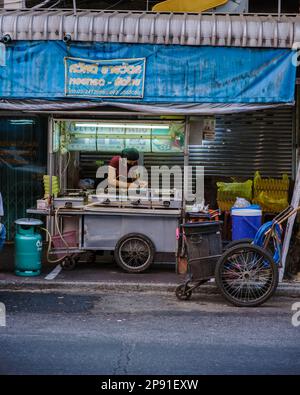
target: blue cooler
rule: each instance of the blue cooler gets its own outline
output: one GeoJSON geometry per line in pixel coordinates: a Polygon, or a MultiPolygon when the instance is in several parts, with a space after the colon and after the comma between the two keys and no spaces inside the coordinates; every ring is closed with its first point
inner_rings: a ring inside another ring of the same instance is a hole
{"type": "Polygon", "coordinates": [[[244,208],[232,208],[231,214],[232,216],[232,240],[238,240],[246,238],[254,239],[255,236],[262,224],[262,211],[259,206],[251,206],[244,208]]]}

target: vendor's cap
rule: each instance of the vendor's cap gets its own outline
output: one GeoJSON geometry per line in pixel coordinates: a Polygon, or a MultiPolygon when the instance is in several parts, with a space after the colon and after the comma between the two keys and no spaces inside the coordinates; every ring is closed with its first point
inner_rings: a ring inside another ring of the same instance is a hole
{"type": "Polygon", "coordinates": [[[137,161],[139,158],[139,153],[137,149],[133,148],[125,148],[122,152],[122,156],[123,158],[127,158],[127,160],[133,161],[137,161]]]}

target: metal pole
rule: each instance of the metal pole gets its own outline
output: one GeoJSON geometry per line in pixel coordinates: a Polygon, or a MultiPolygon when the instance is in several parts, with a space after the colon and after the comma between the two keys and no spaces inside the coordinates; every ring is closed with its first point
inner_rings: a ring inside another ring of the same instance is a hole
{"type": "MultiPolygon", "coordinates": [[[[188,186],[188,178],[189,172],[188,174],[189,156],[189,146],[190,124],[190,119],[187,115],[185,118],[185,124],[184,131],[185,135],[184,140],[184,164],[183,181],[182,200],[182,204],[181,223],[185,223],[186,200],[185,202],[186,193],[188,186]]],[[[179,273],[179,262],[180,256],[183,256],[184,250],[184,245],[182,235],[179,240],[181,241],[177,240],[176,245],[176,270],[175,268],[176,273],[179,273]]]]}
{"type": "MultiPolygon", "coordinates": [[[[52,195],[52,180],[54,164],[53,149],[53,116],[49,116],[48,119],[48,148],[47,173],[49,176],[49,190],[50,198],[52,195]]],[[[55,234],[54,233],[54,223],[52,217],[47,217],[47,228],[51,235],[55,234]]]]}
{"type": "Polygon", "coordinates": [[[147,0],[146,5],[146,11],[149,11],[149,0],[147,0]]]}
{"type": "Polygon", "coordinates": [[[48,119],[48,169],[47,173],[49,176],[49,189],[50,197],[52,194],[52,185],[53,165],[53,118],[51,115],[48,119]]]}
{"type": "Polygon", "coordinates": [[[188,181],[189,174],[188,170],[189,162],[189,149],[190,129],[190,119],[187,115],[185,118],[185,126],[184,153],[184,169],[183,178],[184,176],[183,185],[183,197],[182,195],[183,201],[183,207],[184,213],[186,208],[186,204],[185,197],[189,195],[188,194],[189,180],[188,181]]]}
{"type": "MultiPolygon", "coordinates": [[[[288,255],[293,229],[294,224],[296,219],[297,213],[294,214],[294,215],[290,217],[287,226],[283,245],[282,254],[282,268],[280,271],[280,276],[279,281],[282,282],[286,265],[286,260],[288,255]]],[[[300,201],[300,166],[299,164],[298,170],[294,192],[292,200],[292,207],[296,209],[299,205],[300,201]]]]}
{"type": "Polygon", "coordinates": [[[76,4],[76,0],[73,0],[73,11],[75,16],[76,16],[77,10],[76,4]]]}
{"type": "Polygon", "coordinates": [[[281,5],[281,0],[278,0],[278,17],[282,16],[281,15],[282,6],[281,5]]]}

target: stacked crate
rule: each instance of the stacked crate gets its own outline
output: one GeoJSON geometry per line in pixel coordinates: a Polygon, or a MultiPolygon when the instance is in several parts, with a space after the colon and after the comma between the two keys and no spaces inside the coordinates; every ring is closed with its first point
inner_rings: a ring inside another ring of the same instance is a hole
{"type": "Polygon", "coordinates": [[[230,211],[232,207],[233,207],[235,203],[237,198],[244,198],[250,202],[251,202],[252,198],[252,187],[253,183],[251,179],[243,183],[232,182],[234,183],[226,183],[218,182],[217,185],[218,186],[217,199],[218,206],[221,211],[230,211]]]}
{"type": "Polygon", "coordinates": [[[271,178],[267,179],[261,178],[259,172],[256,172],[254,180],[254,196],[253,203],[260,205],[263,211],[273,213],[277,213],[285,209],[289,205],[288,201],[289,185],[290,181],[287,175],[283,175],[282,179],[273,179],[271,178]]]}
{"type": "MultiPolygon", "coordinates": [[[[50,194],[50,177],[49,175],[45,175],[43,176],[44,190],[44,198],[48,198],[50,194]]],[[[52,176],[52,195],[54,195],[54,197],[57,197],[60,191],[59,184],[59,180],[57,176],[52,176]]]]}

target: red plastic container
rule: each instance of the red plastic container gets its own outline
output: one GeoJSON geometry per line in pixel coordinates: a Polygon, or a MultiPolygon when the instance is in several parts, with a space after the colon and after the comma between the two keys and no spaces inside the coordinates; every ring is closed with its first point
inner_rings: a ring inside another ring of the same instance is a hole
{"type": "MultiPolygon", "coordinates": [[[[78,243],[77,232],[75,231],[69,231],[62,234],[64,241],[65,239],[66,245],[59,234],[57,235],[52,236],[52,242],[53,246],[56,251],[60,249],[66,250],[69,246],[69,248],[74,248],[78,247],[78,243]]],[[[67,254],[65,253],[56,253],[57,257],[61,257],[63,256],[67,254]]]]}

